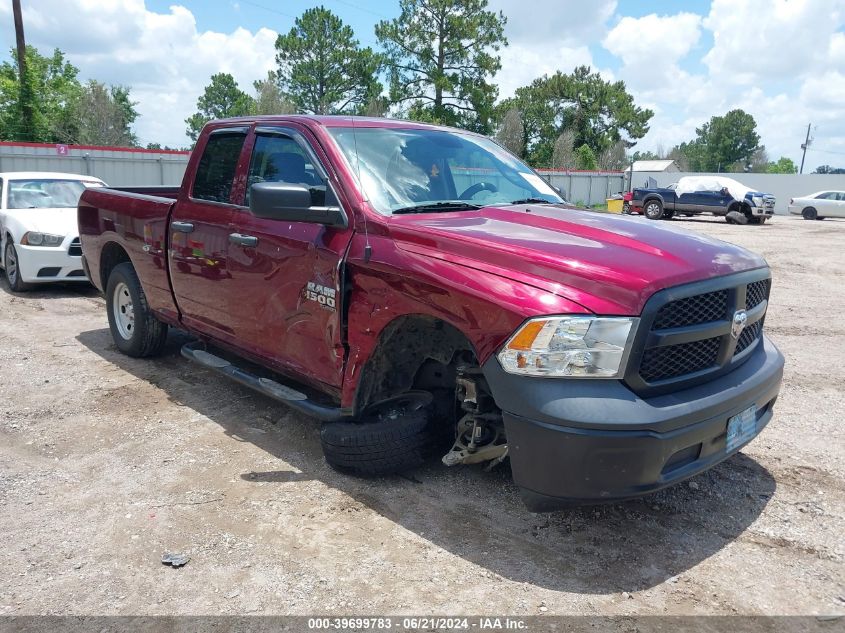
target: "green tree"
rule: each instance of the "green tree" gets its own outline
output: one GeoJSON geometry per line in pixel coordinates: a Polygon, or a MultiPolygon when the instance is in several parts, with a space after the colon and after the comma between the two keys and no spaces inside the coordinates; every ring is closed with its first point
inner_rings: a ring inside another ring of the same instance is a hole
{"type": "Polygon", "coordinates": [[[77,104],[83,89],[77,78],[79,70],[64,59],[64,54],[56,48],[51,56],[43,56],[33,46],[26,46],[26,80],[29,84],[26,90],[21,91],[16,53],[12,51],[12,61],[0,64],[0,139],[5,140],[56,143],[73,142],[78,128],[75,116],[77,104]],[[24,104],[20,102],[20,94],[32,95],[33,120],[31,129],[22,126],[24,104]]]}
{"type": "Polygon", "coordinates": [[[210,120],[248,115],[254,111],[255,103],[251,96],[241,90],[232,75],[227,73],[212,74],[210,85],[206,86],[203,93],[197,100],[198,111],[185,120],[187,126],[186,133],[192,140],[196,141],[203,126],[210,120]]]}
{"type": "Polygon", "coordinates": [[[138,113],[134,106],[138,104],[130,100],[129,89],[121,86],[108,87],[91,79],[84,87],[77,105],[78,132],[75,141],[78,143],[111,146],[130,147],[137,146],[138,142],[137,136],[131,131],[131,126],[138,117],[138,113]]]}
{"type": "Polygon", "coordinates": [[[643,161],[660,160],[660,156],[656,153],[651,151],[634,151],[630,158],[631,161],[643,161]]]}
{"type": "Polygon", "coordinates": [[[496,136],[497,142],[517,156],[521,156],[524,149],[524,127],[522,123],[521,115],[517,109],[511,109],[506,113],[501,122],[497,131],[496,136]]]}
{"type": "Polygon", "coordinates": [[[794,162],[790,158],[782,156],[778,161],[769,163],[766,170],[767,173],[778,174],[797,174],[798,169],[794,162]]]}
{"type": "Polygon", "coordinates": [[[739,109],[727,112],[724,116],[715,116],[696,130],[696,139],[676,147],[687,158],[690,170],[704,172],[725,172],[733,170],[743,171],[744,167],[751,162],[755,154],[760,148],[760,138],[756,131],[756,123],[753,116],[739,109]]]}
{"type": "Polygon", "coordinates": [[[361,48],[352,29],[330,11],[321,6],[307,10],[295,22],[295,26],[287,34],[278,36],[276,43],[279,85],[289,96],[298,111],[314,114],[330,114],[348,112],[359,113],[381,92],[382,87],[377,78],[380,67],[380,57],[369,48],[361,48]]]}
{"type": "Polygon", "coordinates": [[[296,112],[296,107],[293,103],[283,92],[279,86],[277,73],[269,71],[266,79],[262,80],[258,80],[253,83],[256,93],[254,113],[258,115],[288,114],[292,114],[296,112]]]}
{"type": "Polygon", "coordinates": [[[461,126],[487,133],[492,132],[492,119],[499,88],[491,81],[501,67],[500,57],[496,53],[508,43],[503,34],[506,20],[503,14],[487,10],[487,0],[400,0],[400,14],[398,18],[378,23],[374,32],[385,51],[392,102],[407,110],[408,115],[414,119],[461,126]]]}
{"type": "Polygon", "coordinates": [[[818,174],[845,174],[845,168],[835,168],[828,165],[822,165],[818,167],[813,173],[818,174]]]}
{"type": "Polygon", "coordinates": [[[532,84],[519,88],[513,98],[505,100],[499,107],[505,110],[515,107],[522,112],[526,131],[527,157],[535,166],[548,166],[551,161],[556,140],[564,130],[572,130],[575,135],[575,146],[587,145],[595,152],[601,153],[622,140],[627,146],[647,133],[653,112],[636,106],[623,81],[609,82],[586,66],[580,66],[570,74],[558,73],[536,79],[532,84]]]}
{"type": "Polygon", "coordinates": [[[596,156],[590,146],[584,144],[575,149],[575,168],[581,170],[594,170],[598,169],[598,164],[596,156]]]}

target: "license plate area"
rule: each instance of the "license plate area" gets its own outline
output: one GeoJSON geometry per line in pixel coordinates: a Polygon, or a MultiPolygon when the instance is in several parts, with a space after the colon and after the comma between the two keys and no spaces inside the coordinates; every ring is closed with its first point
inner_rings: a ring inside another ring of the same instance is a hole
{"type": "Polygon", "coordinates": [[[726,451],[730,452],[743,444],[756,435],[757,429],[757,406],[753,405],[738,414],[729,418],[727,426],[726,447],[726,451]]]}

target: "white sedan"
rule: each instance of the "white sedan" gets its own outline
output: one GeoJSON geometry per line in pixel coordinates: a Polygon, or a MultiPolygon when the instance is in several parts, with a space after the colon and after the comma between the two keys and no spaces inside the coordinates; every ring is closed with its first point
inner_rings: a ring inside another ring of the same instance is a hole
{"type": "Polygon", "coordinates": [[[82,191],[89,187],[103,187],[106,183],[92,176],[47,172],[0,172],[0,262],[12,292],[20,292],[28,289],[31,284],[61,281],[88,281],[81,263],[81,248],[77,223],[77,204],[82,191]]]}
{"type": "Polygon", "coordinates": [[[826,190],[805,196],[791,199],[788,209],[791,214],[803,216],[807,220],[821,220],[827,217],[834,217],[845,218],[845,191],[836,191],[826,190]]]}

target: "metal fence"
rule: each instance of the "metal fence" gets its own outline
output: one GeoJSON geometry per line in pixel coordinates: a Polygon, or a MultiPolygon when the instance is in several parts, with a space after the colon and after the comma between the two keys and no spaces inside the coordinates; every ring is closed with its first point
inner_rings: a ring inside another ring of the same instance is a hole
{"type": "Polygon", "coordinates": [[[180,186],[189,156],[188,152],[180,152],[134,149],[120,149],[88,146],[54,145],[2,142],[0,146],[0,172],[23,171],[51,171],[90,175],[101,179],[111,186],[134,186],[155,185],[180,186]]]}
{"type": "Polygon", "coordinates": [[[562,191],[566,200],[580,206],[604,205],[607,199],[626,190],[626,178],[624,173],[612,171],[591,172],[579,171],[563,171],[542,169],[538,172],[553,186],[562,191]]]}

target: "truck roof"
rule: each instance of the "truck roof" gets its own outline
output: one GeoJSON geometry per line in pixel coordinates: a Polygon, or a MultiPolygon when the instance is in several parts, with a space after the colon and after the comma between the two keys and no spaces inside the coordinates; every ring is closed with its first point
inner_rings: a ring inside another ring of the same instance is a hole
{"type": "Polygon", "coordinates": [[[266,122],[270,123],[288,121],[297,121],[315,123],[324,127],[349,127],[353,125],[353,119],[355,127],[366,128],[389,128],[426,129],[459,132],[467,134],[475,134],[466,130],[457,128],[401,119],[343,115],[311,115],[293,114],[291,115],[271,115],[222,119],[212,121],[208,125],[215,127],[236,123],[247,124],[266,122]]]}

